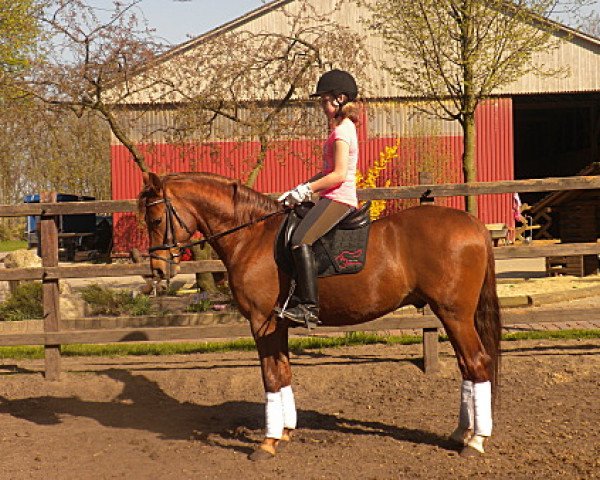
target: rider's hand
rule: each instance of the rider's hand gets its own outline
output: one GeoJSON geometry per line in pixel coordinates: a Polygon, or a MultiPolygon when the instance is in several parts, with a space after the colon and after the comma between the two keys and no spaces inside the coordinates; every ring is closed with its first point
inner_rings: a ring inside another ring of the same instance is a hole
{"type": "Polygon", "coordinates": [[[305,183],[297,186],[293,189],[289,191],[282,194],[277,200],[282,203],[286,206],[290,207],[303,202],[310,199],[312,193],[313,193],[309,183],[305,183]]]}

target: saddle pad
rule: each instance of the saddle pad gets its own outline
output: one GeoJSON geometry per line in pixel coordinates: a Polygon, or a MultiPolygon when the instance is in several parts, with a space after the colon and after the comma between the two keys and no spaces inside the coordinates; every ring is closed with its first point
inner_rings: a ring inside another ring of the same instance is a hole
{"type": "MultiPolygon", "coordinates": [[[[335,275],[356,273],[363,269],[366,261],[366,253],[370,223],[363,227],[353,230],[333,229],[313,244],[313,248],[319,277],[325,277],[335,275]]],[[[282,224],[277,235],[275,245],[275,259],[278,266],[291,277],[295,277],[294,264],[288,240],[301,220],[292,212],[282,224]]]]}

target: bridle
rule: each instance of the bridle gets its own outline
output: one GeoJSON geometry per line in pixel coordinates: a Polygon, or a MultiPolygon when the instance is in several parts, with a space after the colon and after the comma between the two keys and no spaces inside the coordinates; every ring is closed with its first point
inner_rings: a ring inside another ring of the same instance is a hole
{"type": "Polygon", "coordinates": [[[176,240],[175,224],[174,219],[178,222],[181,227],[192,237],[193,233],[178,213],[171,201],[166,197],[147,203],[146,208],[154,206],[163,203],[165,204],[165,227],[162,245],[149,248],[149,257],[165,261],[171,264],[178,263],[174,260],[181,256],[181,249],[187,246],[179,244],[176,240]],[[165,258],[153,253],[160,250],[168,250],[170,254],[170,258],[165,258]],[[173,249],[178,249],[177,253],[172,252],[173,249]]]}
{"type": "Polygon", "coordinates": [[[204,238],[183,244],[176,242],[175,219],[188,234],[191,237],[195,232],[190,229],[181,217],[168,197],[163,196],[163,198],[147,203],[146,208],[165,203],[165,229],[163,239],[163,244],[149,248],[149,257],[159,260],[167,262],[169,266],[179,263],[175,260],[181,256],[181,250],[200,244],[202,249],[206,243],[211,244],[218,239],[242,229],[264,221],[271,217],[288,212],[284,209],[275,211],[248,222],[216,234],[205,236],[204,238]],[[169,250],[169,258],[162,257],[153,253],[162,250],[169,250]],[[177,253],[173,253],[172,249],[177,249],[177,253]]]}

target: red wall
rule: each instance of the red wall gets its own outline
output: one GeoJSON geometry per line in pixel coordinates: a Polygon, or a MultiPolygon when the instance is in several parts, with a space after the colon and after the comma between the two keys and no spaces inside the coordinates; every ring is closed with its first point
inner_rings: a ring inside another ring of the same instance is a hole
{"type": "MultiPolygon", "coordinates": [[[[246,179],[258,151],[258,143],[213,142],[205,145],[175,146],[164,144],[138,147],[145,150],[150,170],[160,174],[173,172],[200,171],[217,173],[228,177],[246,179]]],[[[478,181],[510,180],[514,178],[512,110],[512,99],[498,99],[486,102],[480,106],[476,116],[478,181]]],[[[282,192],[303,181],[315,172],[320,161],[321,141],[308,140],[289,141],[268,153],[264,167],[255,184],[257,190],[263,192],[282,192]]],[[[141,188],[141,174],[127,150],[122,145],[113,145],[111,151],[112,183],[112,199],[135,199],[141,188]]],[[[393,185],[416,184],[420,162],[418,145],[424,140],[409,138],[400,138],[400,156],[380,177],[380,186],[389,178],[393,185]]],[[[462,136],[444,136],[431,139],[444,160],[436,166],[435,183],[462,183],[461,157],[462,153],[462,136]]],[[[127,252],[134,246],[146,248],[145,231],[134,214],[114,214],[114,252],[127,252]]],[[[510,195],[484,195],[479,197],[479,217],[486,223],[512,223],[511,200],[510,195]]],[[[359,170],[365,172],[379,156],[384,147],[393,145],[397,142],[396,138],[370,138],[365,121],[359,131],[359,170]]],[[[463,197],[437,198],[436,203],[463,209],[463,197]]],[[[398,210],[415,203],[414,201],[394,201],[388,207],[388,211],[398,210]]]]}

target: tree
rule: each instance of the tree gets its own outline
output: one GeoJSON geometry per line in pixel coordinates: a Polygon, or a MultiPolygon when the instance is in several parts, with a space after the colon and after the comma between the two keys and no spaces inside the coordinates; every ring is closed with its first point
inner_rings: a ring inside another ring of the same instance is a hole
{"type": "Polygon", "coordinates": [[[182,143],[192,141],[200,143],[217,138],[235,139],[240,144],[256,140],[260,146],[245,183],[252,186],[263,167],[265,158],[270,149],[283,149],[288,140],[303,137],[321,138],[325,127],[319,120],[315,121],[315,111],[303,101],[313,89],[320,73],[333,67],[347,69],[360,78],[368,66],[368,61],[364,41],[348,28],[341,26],[336,19],[345,2],[338,1],[329,9],[320,12],[309,0],[299,0],[278,9],[277,31],[252,31],[239,28],[209,38],[194,46],[190,54],[182,54],[166,68],[169,73],[165,90],[156,94],[164,98],[175,93],[180,107],[175,121],[170,130],[172,141],[182,143]]]}
{"type": "MultiPolygon", "coordinates": [[[[516,0],[509,2],[501,0],[375,0],[366,4],[372,11],[370,26],[382,35],[386,41],[392,58],[402,60],[385,66],[399,87],[414,96],[432,99],[426,110],[444,119],[459,122],[464,132],[462,161],[464,182],[472,182],[477,180],[475,157],[476,136],[475,125],[475,111],[480,101],[529,72],[535,72],[542,75],[559,75],[560,71],[546,69],[535,62],[535,56],[557,46],[552,36],[558,25],[548,20],[563,3],[558,0],[516,0]]],[[[476,197],[466,197],[466,207],[469,212],[477,214],[476,197]]],[[[576,1],[569,8],[576,7],[583,2],[576,1]]]]}
{"type": "Polygon", "coordinates": [[[146,24],[137,7],[141,0],[122,3],[116,0],[111,9],[101,10],[88,5],[82,0],[51,0],[37,17],[45,36],[39,48],[41,54],[18,79],[15,84],[22,96],[29,96],[57,110],[69,111],[81,117],[87,112],[94,112],[104,119],[113,133],[129,150],[142,171],[148,171],[143,154],[131,139],[128,130],[115,113],[114,103],[124,103],[133,92],[129,91],[123,96],[114,98],[114,85],[126,83],[131,75],[152,59],[164,46],[154,41],[152,32],[146,24]]]}
{"type": "Polygon", "coordinates": [[[0,83],[5,83],[7,75],[24,68],[28,65],[34,53],[40,31],[36,13],[40,11],[40,4],[35,0],[0,0],[0,83]]]}
{"type": "MultiPolygon", "coordinates": [[[[579,28],[584,32],[597,38],[600,38],[600,15],[599,10],[593,10],[586,14],[581,17],[578,23],[579,28]]],[[[596,2],[596,7],[600,6],[600,2],[596,2]]]]}
{"type": "Polygon", "coordinates": [[[0,203],[11,204],[21,202],[25,194],[35,193],[44,190],[53,190],[67,193],[76,192],[103,199],[110,198],[110,177],[106,174],[109,161],[109,140],[106,128],[95,115],[84,115],[80,117],[50,110],[45,105],[23,99],[19,101],[10,101],[0,113],[0,197],[0,203]]]}

